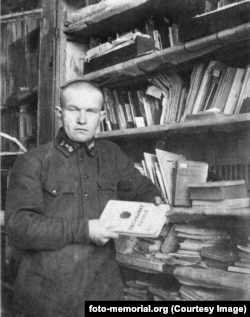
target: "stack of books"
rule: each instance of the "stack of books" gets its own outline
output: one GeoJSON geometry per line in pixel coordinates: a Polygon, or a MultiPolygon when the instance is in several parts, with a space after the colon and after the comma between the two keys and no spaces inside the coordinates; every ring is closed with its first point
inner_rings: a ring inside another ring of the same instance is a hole
{"type": "Polygon", "coordinates": [[[202,260],[201,253],[203,249],[208,247],[212,247],[216,245],[223,245],[228,244],[230,240],[230,236],[226,229],[215,228],[211,228],[211,226],[188,224],[177,224],[173,226],[172,239],[172,246],[175,240],[175,248],[170,249],[168,244],[170,240],[169,236],[167,236],[161,247],[162,252],[166,252],[171,259],[171,263],[174,264],[184,265],[187,266],[199,264],[202,260]]]}
{"type": "Polygon", "coordinates": [[[177,267],[174,271],[175,276],[181,284],[180,290],[180,294],[184,300],[240,300],[249,299],[249,294],[250,276],[244,274],[228,272],[224,270],[213,268],[204,268],[187,266],[185,267],[177,267]]]}
{"type": "Polygon", "coordinates": [[[249,207],[249,199],[247,190],[245,180],[234,180],[230,181],[219,181],[203,183],[189,183],[190,198],[192,203],[193,210],[198,209],[213,209],[215,213],[221,214],[225,213],[229,214],[230,212],[234,213],[236,209],[249,207]]]}
{"type": "Polygon", "coordinates": [[[168,287],[169,288],[156,285],[153,285],[149,287],[149,292],[151,293],[153,301],[177,301],[181,300],[181,298],[177,289],[172,288],[168,287]]]}
{"type": "Polygon", "coordinates": [[[209,247],[205,247],[201,249],[201,253],[202,261],[205,263],[206,267],[217,268],[225,270],[237,260],[237,252],[235,246],[230,244],[229,240],[227,245],[217,245],[209,247]]]}
{"type": "Polygon", "coordinates": [[[124,290],[124,294],[125,300],[132,301],[147,301],[152,300],[152,297],[149,291],[149,288],[151,284],[146,282],[135,280],[130,280],[125,283],[124,290]]]}
{"type": "MultiPolygon", "coordinates": [[[[228,271],[235,272],[243,273],[246,274],[250,274],[250,243],[245,244],[247,245],[238,245],[238,260],[233,263],[235,264],[228,266],[228,271]]],[[[247,239],[250,240],[250,238],[247,239]]]]}

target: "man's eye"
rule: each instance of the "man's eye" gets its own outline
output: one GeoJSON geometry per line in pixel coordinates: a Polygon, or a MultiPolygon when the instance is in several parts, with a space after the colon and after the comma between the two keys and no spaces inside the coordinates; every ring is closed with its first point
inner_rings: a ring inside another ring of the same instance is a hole
{"type": "Polygon", "coordinates": [[[72,112],[77,110],[74,108],[69,108],[68,110],[72,112]]]}

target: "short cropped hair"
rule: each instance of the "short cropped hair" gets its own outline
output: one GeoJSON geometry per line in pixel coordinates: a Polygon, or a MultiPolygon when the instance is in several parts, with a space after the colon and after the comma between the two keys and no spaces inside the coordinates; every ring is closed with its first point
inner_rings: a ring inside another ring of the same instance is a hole
{"type": "Polygon", "coordinates": [[[71,87],[77,86],[83,84],[89,85],[91,87],[95,89],[100,92],[101,96],[102,95],[104,101],[104,95],[102,89],[95,83],[94,82],[79,78],[65,82],[61,87],[60,100],[61,107],[62,106],[63,106],[62,94],[65,89],[71,87]]]}

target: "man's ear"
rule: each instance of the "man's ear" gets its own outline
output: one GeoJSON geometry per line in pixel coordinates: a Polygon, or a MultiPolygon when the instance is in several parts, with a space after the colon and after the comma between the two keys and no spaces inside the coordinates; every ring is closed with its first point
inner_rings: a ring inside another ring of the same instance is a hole
{"type": "Polygon", "coordinates": [[[101,111],[100,116],[100,120],[101,122],[105,119],[106,113],[105,111],[101,111]]]}
{"type": "Polygon", "coordinates": [[[60,106],[56,106],[55,109],[56,114],[59,119],[61,119],[62,115],[62,110],[60,106]]]}

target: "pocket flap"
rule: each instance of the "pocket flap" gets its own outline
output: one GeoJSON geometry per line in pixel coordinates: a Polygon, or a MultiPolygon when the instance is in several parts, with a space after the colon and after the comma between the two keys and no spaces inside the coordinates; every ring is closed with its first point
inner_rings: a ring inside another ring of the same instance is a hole
{"type": "Polygon", "coordinates": [[[102,190],[111,190],[115,191],[115,186],[114,182],[109,181],[105,179],[100,179],[96,182],[98,183],[98,187],[102,190]]]}
{"type": "Polygon", "coordinates": [[[61,182],[59,183],[48,183],[44,185],[44,189],[51,194],[51,195],[56,196],[63,194],[72,194],[76,192],[77,183],[67,182],[61,182]]]}

